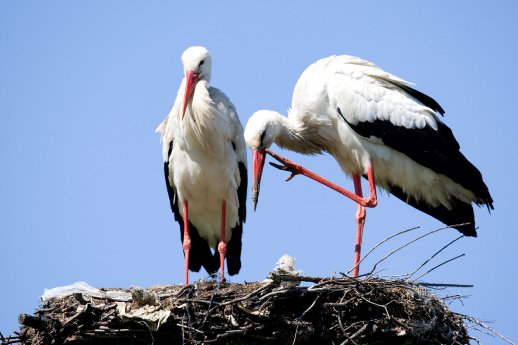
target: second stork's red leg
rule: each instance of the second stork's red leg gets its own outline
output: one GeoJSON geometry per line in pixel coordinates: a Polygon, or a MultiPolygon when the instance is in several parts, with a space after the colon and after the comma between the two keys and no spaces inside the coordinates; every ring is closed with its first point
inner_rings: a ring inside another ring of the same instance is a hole
{"type": "Polygon", "coordinates": [[[225,258],[227,250],[226,237],[226,201],[222,201],[222,213],[221,228],[220,241],[218,245],[218,251],[220,255],[220,276],[221,281],[225,281],[224,274],[224,266],[225,258]]]}
{"type": "MultiPolygon", "coordinates": [[[[359,265],[361,253],[361,249],[363,234],[364,227],[366,215],[366,210],[364,206],[357,202],[356,220],[357,228],[356,232],[355,247],[353,266],[352,277],[358,277],[359,273],[359,265]]],[[[362,195],[361,178],[359,174],[353,174],[353,179],[355,191],[356,195],[361,198],[364,196],[362,195]]]]}
{"type": "Polygon", "coordinates": [[[189,232],[188,208],[188,201],[184,199],[183,212],[184,230],[183,241],[182,246],[184,251],[185,265],[185,272],[184,279],[185,285],[188,285],[189,277],[188,279],[189,269],[189,258],[191,246],[191,240],[189,232]]]}
{"type": "Polygon", "coordinates": [[[374,208],[377,204],[377,198],[374,173],[372,165],[368,167],[368,180],[370,193],[368,198],[364,198],[353,193],[314,173],[298,164],[291,161],[275,153],[268,149],[264,150],[279,162],[283,163],[283,165],[272,163],[269,164],[280,170],[290,171],[291,175],[287,179],[287,181],[300,174],[310,178],[336,191],[359,204],[365,207],[369,207],[374,208]]]}

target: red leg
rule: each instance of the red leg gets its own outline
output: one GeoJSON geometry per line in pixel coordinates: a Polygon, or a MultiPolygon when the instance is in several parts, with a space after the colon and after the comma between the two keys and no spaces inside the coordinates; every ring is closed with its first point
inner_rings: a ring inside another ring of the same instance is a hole
{"type": "Polygon", "coordinates": [[[189,261],[189,257],[191,246],[191,240],[189,232],[188,208],[188,201],[184,200],[183,212],[184,228],[184,235],[183,242],[182,246],[184,251],[185,265],[185,272],[184,279],[185,285],[188,285],[189,261]]]}
{"type": "Polygon", "coordinates": [[[224,281],[224,265],[226,253],[227,252],[226,235],[225,231],[226,229],[226,201],[222,201],[222,213],[221,228],[220,241],[218,245],[218,251],[220,255],[220,276],[221,281],[224,281]]]}
{"type": "MultiPolygon", "coordinates": [[[[356,278],[359,274],[359,264],[361,253],[361,249],[366,213],[365,207],[358,203],[357,204],[356,220],[357,226],[356,237],[354,258],[352,276],[356,278]]],[[[353,174],[353,178],[356,196],[362,197],[361,177],[357,174],[353,174]]]]}
{"type": "Polygon", "coordinates": [[[295,163],[267,149],[266,152],[284,165],[280,165],[273,163],[269,164],[281,170],[290,171],[292,174],[288,177],[287,181],[299,174],[303,175],[312,179],[336,191],[363,206],[368,207],[375,207],[377,204],[377,197],[375,185],[375,179],[372,164],[368,169],[368,179],[370,194],[368,198],[364,198],[353,193],[331,182],[295,163]]]}

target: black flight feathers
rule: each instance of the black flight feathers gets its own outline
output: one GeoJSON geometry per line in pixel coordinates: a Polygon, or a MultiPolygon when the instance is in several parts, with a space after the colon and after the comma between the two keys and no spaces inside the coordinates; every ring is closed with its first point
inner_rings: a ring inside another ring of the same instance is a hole
{"type": "Polygon", "coordinates": [[[441,106],[434,99],[423,93],[401,82],[391,79],[378,76],[371,76],[377,79],[382,80],[397,87],[403,91],[408,95],[414,98],[424,105],[430,108],[435,111],[439,112],[443,116],[445,112],[441,106]]]}
{"type": "MultiPolygon", "coordinates": [[[[346,123],[359,135],[368,139],[374,137],[378,138],[387,146],[404,154],[419,164],[429,168],[439,174],[445,175],[475,194],[477,198],[476,205],[485,204],[489,209],[493,209],[493,201],[480,172],[460,151],[460,147],[450,128],[441,122],[437,120],[437,131],[428,125],[423,128],[408,128],[394,124],[389,120],[383,120],[377,119],[371,122],[366,121],[353,124],[346,119],[338,107],[338,112],[346,123]]],[[[457,229],[467,236],[476,236],[472,206],[454,198],[452,201],[453,209],[449,210],[442,206],[433,208],[427,202],[415,200],[412,196],[407,195],[397,186],[390,186],[389,192],[414,207],[449,225],[471,222],[471,225],[457,229]]],[[[444,110],[434,99],[406,85],[389,80],[382,79],[394,85],[426,106],[442,114],[444,110]]]]}
{"type": "Polygon", "coordinates": [[[239,217],[239,222],[232,230],[232,238],[227,244],[227,252],[226,256],[228,273],[232,275],[239,273],[241,266],[241,259],[240,261],[242,245],[242,231],[243,224],[246,220],[246,201],[248,185],[247,170],[243,162],[239,162],[238,165],[241,181],[237,191],[239,204],[240,206],[238,211],[239,217]]]}

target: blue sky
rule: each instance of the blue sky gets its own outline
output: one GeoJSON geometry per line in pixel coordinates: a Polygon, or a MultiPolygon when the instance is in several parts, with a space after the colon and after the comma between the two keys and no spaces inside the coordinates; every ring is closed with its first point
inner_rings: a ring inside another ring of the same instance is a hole
{"type": "MultiPolygon", "coordinates": [[[[518,232],[515,219],[517,122],[518,3],[512,1],[490,2],[457,1],[453,2],[372,1],[278,2],[62,1],[5,1],[0,2],[0,265],[0,332],[8,335],[17,328],[17,314],[34,312],[43,289],[83,281],[98,287],[123,287],[181,283],[183,259],[177,226],[170,212],[163,177],[161,147],[155,128],[169,112],[182,77],[180,54],[191,45],[206,45],[213,58],[212,84],[225,92],[236,105],[244,127],[250,114],[259,109],[272,109],[285,113],[290,105],[293,87],[302,71],[317,59],[335,54],[350,54],[372,61],[385,70],[417,84],[416,88],[436,99],[446,111],[445,122],[453,130],[465,155],[480,169],[496,203],[491,215],[483,208],[475,209],[479,238],[462,239],[435,259],[432,266],[459,254],[467,255],[427,275],[423,280],[444,283],[474,284],[473,289],[451,289],[437,293],[469,295],[462,303],[452,302],[451,309],[491,322],[492,327],[516,341],[516,272],[518,232]]],[[[266,166],[258,212],[249,211],[244,231],[243,269],[233,282],[262,280],[284,252],[296,257],[297,267],[309,275],[327,276],[347,270],[352,263],[355,207],[351,201],[300,176],[286,184],[284,173],[266,166]]],[[[441,227],[441,223],[382,192],[378,208],[368,211],[364,242],[366,250],[394,232],[420,225],[414,236],[441,227]]],[[[380,276],[409,273],[458,234],[449,229],[417,243],[380,265],[380,276]]],[[[305,157],[287,152],[280,153],[352,190],[352,184],[329,156],[305,157]]],[[[401,242],[394,241],[379,249],[362,267],[363,272],[401,242]]],[[[486,343],[496,342],[482,333],[471,332],[486,343]]],[[[192,279],[205,278],[205,274],[192,274],[192,279]]]]}

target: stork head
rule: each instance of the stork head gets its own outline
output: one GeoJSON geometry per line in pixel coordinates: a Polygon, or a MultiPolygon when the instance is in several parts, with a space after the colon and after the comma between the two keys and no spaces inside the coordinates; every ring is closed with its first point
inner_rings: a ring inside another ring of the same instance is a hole
{"type": "Polygon", "coordinates": [[[248,120],[244,133],[245,141],[252,151],[253,177],[252,191],[253,207],[255,211],[259,197],[260,185],[263,169],[265,163],[266,151],[275,141],[278,136],[280,135],[282,127],[282,116],[276,112],[265,110],[261,110],[254,113],[248,120]]]}
{"type": "Polygon", "coordinates": [[[191,101],[192,95],[198,81],[203,80],[210,82],[211,72],[211,65],[212,63],[211,58],[207,49],[201,46],[194,46],[185,50],[181,57],[183,65],[185,77],[185,90],[181,116],[183,119],[188,103],[191,101]]]}

